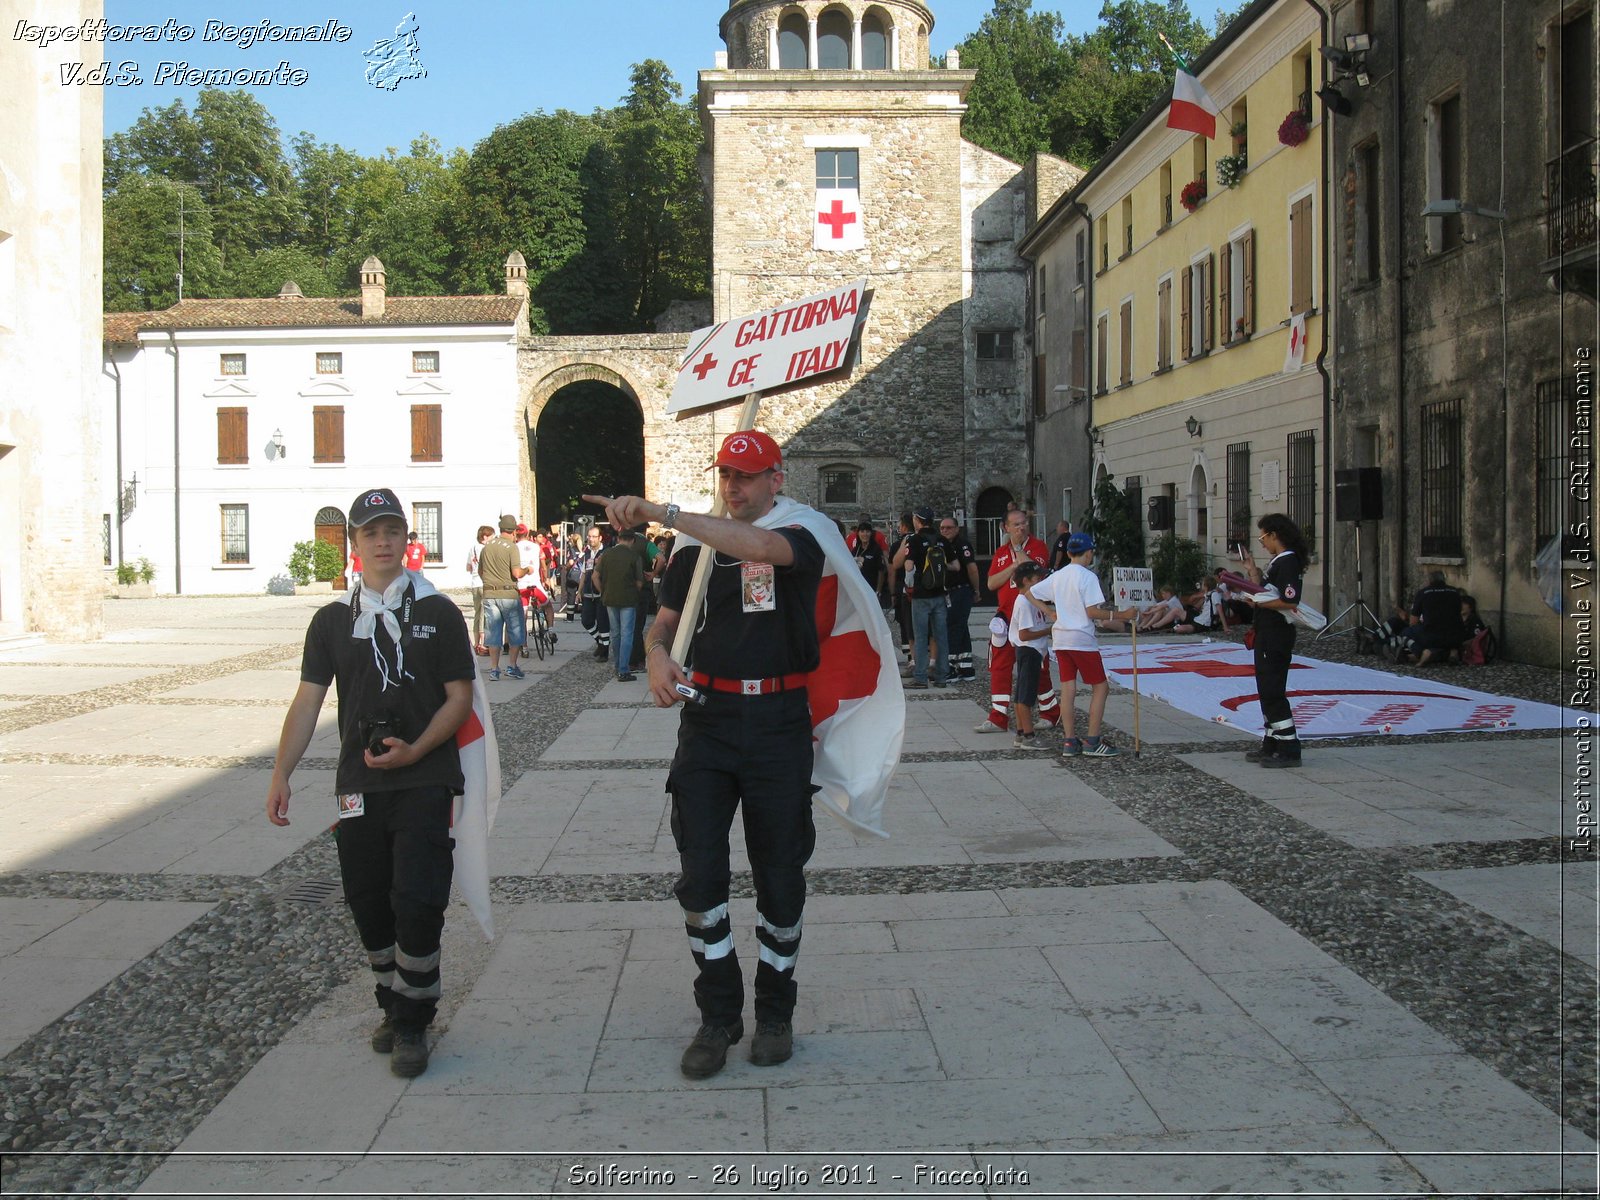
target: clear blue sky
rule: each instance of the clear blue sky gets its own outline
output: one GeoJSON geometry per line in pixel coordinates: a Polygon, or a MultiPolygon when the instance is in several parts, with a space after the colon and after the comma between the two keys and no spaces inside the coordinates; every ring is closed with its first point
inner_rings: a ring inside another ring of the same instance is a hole
{"type": "MultiPolygon", "coordinates": [[[[310,76],[304,84],[252,88],[277,121],[285,144],[302,130],[360,153],[379,154],[390,146],[403,150],[418,133],[427,132],[449,148],[472,146],[496,127],[532,111],[565,108],[582,113],[617,104],[627,90],[630,65],[650,57],[664,60],[690,97],[698,71],[710,68],[722,43],[716,31],[724,0],[385,0],[277,0],[269,5],[181,0],[105,0],[105,17],[110,24],[159,24],[169,18],[195,29],[193,40],[107,43],[108,62],[136,61],[142,84],[105,89],[105,128],[108,135],[126,128],[147,108],[168,106],[179,97],[192,107],[197,88],[155,82],[159,62],[182,62],[199,69],[276,68],[284,60],[310,76]],[[380,38],[390,38],[407,11],[416,12],[420,58],[428,76],[401,82],[390,92],[366,83],[364,51],[380,38]],[[260,43],[246,51],[226,41],[204,41],[206,21],[256,24],[267,14],[275,25],[320,25],[334,19],[353,30],[346,43],[260,43]]],[[[972,32],[992,8],[992,0],[927,0],[935,19],[931,42],[935,53],[944,53],[972,32]]],[[[1035,0],[1034,11],[1058,11],[1071,32],[1085,32],[1096,24],[1101,0],[1035,0]]],[[[35,51],[55,61],[74,57],[59,44],[35,51]]],[[[1204,0],[1190,8],[1209,24],[1215,4],[1204,0]]]]}

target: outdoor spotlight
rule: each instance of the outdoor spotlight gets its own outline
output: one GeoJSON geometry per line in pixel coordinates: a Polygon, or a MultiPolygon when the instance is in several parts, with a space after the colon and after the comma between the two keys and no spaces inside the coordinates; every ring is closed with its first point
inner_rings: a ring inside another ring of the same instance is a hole
{"type": "Polygon", "coordinates": [[[1371,39],[1369,34],[1365,33],[1347,35],[1345,39],[1345,50],[1354,53],[1365,53],[1371,49],[1371,39]]]}
{"type": "Polygon", "coordinates": [[[1320,52],[1336,71],[1348,71],[1355,60],[1352,52],[1328,46],[1322,46],[1320,52]]]}
{"type": "Polygon", "coordinates": [[[1340,116],[1348,116],[1353,110],[1353,103],[1339,91],[1337,87],[1330,83],[1325,85],[1315,93],[1329,111],[1340,116]]]}

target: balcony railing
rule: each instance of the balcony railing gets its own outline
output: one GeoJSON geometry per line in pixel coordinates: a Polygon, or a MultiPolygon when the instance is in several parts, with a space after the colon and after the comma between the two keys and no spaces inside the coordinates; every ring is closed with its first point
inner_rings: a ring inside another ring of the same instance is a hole
{"type": "Polygon", "coordinates": [[[1555,158],[1547,161],[1547,208],[1546,213],[1547,257],[1556,258],[1568,253],[1593,246],[1596,240],[1597,160],[1597,139],[1589,138],[1568,148],[1555,158]]]}

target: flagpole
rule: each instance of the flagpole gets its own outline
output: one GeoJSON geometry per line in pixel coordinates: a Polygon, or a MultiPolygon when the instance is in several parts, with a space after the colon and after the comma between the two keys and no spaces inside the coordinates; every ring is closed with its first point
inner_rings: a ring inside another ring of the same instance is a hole
{"type": "MultiPolygon", "coordinates": [[[[670,653],[680,669],[684,668],[700,610],[705,598],[715,551],[702,541],[696,564],[682,608],[670,653]]],[[[748,431],[754,428],[760,402],[761,392],[757,391],[745,395],[736,426],[736,432],[748,431]]],[[[725,503],[718,487],[709,514],[713,519],[725,516],[725,503]]]]}

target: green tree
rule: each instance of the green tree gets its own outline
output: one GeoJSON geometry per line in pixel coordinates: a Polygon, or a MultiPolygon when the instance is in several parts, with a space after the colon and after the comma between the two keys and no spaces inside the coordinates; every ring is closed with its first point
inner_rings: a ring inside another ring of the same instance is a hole
{"type": "Polygon", "coordinates": [[[222,260],[213,240],[213,224],[210,211],[192,185],[134,174],[125,176],[107,196],[103,206],[103,294],[106,311],[145,311],[166,308],[178,300],[178,278],[181,263],[185,297],[222,295],[224,274],[222,260]]]}
{"type": "Polygon", "coordinates": [[[1095,569],[1104,581],[1109,582],[1111,569],[1115,567],[1136,567],[1145,565],[1145,542],[1138,513],[1132,509],[1129,497],[1107,476],[1102,476],[1094,490],[1093,515],[1085,521],[1085,527],[1095,538],[1097,546],[1095,569]]]}
{"type": "Polygon", "coordinates": [[[1155,539],[1150,551],[1150,562],[1154,587],[1171,586],[1180,597],[1197,589],[1207,566],[1206,551],[1200,543],[1169,530],[1155,539]]]}
{"type": "Polygon", "coordinates": [[[1047,115],[1050,99],[1064,84],[1069,64],[1062,42],[1063,23],[1056,13],[1032,13],[1030,0],[995,0],[994,8],[960,47],[963,67],[977,71],[963,123],[963,136],[976,144],[1020,163],[1037,151],[1050,149],[1047,115]]]}
{"type": "Polygon", "coordinates": [[[260,298],[276,296],[286,281],[294,281],[306,297],[334,297],[341,291],[330,274],[327,263],[310,249],[298,245],[264,249],[247,256],[235,255],[226,273],[225,293],[233,297],[260,298]]]}
{"type": "Polygon", "coordinates": [[[229,255],[292,242],[300,222],[292,172],[284,157],[276,122],[259,100],[246,91],[200,90],[192,115],[180,99],[164,109],[146,109],[130,129],[106,139],[104,187],[114,191],[130,174],[191,184],[209,207],[214,225],[213,240],[225,263],[229,255]]]}

